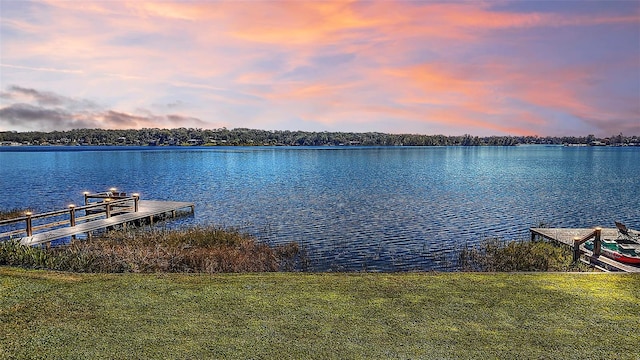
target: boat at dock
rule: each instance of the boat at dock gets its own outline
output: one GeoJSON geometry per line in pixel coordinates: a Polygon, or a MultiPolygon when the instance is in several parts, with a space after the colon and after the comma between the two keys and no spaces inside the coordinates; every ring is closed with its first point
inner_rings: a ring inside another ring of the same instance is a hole
{"type": "MultiPolygon", "coordinates": [[[[601,254],[607,257],[622,263],[637,265],[640,264],[640,244],[628,239],[621,238],[617,239],[601,239],[601,254]]],[[[590,251],[594,251],[594,240],[590,240],[584,243],[584,247],[590,251]]]]}
{"type": "Polygon", "coordinates": [[[600,227],[590,228],[530,228],[531,240],[538,238],[543,238],[566,245],[572,248],[574,261],[582,261],[604,271],[621,271],[633,273],[640,273],[640,232],[628,229],[624,224],[616,221],[616,228],[604,228],[600,227]]]}

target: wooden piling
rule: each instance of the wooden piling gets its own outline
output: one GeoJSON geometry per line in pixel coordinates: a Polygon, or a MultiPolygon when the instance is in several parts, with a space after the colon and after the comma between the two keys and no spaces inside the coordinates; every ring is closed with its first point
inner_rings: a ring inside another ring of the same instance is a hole
{"type": "Polygon", "coordinates": [[[598,227],[596,227],[594,231],[595,231],[594,246],[593,254],[596,256],[599,256],[601,252],[601,240],[602,228],[598,227]]]}
{"type": "Polygon", "coordinates": [[[32,213],[30,212],[28,212],[24,215],[26,215],[26,232],[27,236],[31,236],[33,235],[32,218],[32,213]]]}
{"type": "Polygon", "coordinates": [[[132,195],[134,199],[134,211],[137,212],[139,211],[139,202],[140,198],[139,194],[135,193],[132,195]]]}
{"type": "Polygon", "coordinates": [[[70,221],[70,226],[72,227],[76,226],[75,206],[76,205],[69,205],[70,221]]]}
{"type": "Polygon", "coordinates": [[[580,260],[580,247],[581,241],[580,243],[581,238],[579,237],[574,237],[573,242],[573,261],[574,263],[580,260]]]}
{"type": "MultiPolygon", "coordinates": [[[[76,222],[75,205],[71,204],[72,205],[69,205],[70,226],[70,227],[74,227],[76,226],[76,222]]],[[[75,234],[71,236],[72,241],[76,239],[76,235],[75,234]]]]}

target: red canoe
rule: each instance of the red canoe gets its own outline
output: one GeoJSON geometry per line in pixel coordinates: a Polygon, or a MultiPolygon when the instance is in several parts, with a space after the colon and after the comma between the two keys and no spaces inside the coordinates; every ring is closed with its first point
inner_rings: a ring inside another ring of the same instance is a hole
{"type": "MultiPolygon", "coordinates": [[[[640,264],[640,244],[637,244],[625,241],[603,240],[601,244],[601,254],[616,261],[628,264],[633,264],[635,265],[640,264]]],[[[593,241],[589,241],[585,243],[585,247],[593,252],[593,241]]]]}

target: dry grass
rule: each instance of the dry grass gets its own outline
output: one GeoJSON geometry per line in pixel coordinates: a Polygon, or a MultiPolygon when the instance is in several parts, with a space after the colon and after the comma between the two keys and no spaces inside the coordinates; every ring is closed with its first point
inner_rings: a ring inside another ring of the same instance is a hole
{"type": "Polygon", "coordinates": [[[257,242],[250,236],[234,230],[223,229],[218,227],[194,227],[181,230],[144,230],[112,231],[99,238],[86,241],[76,241],[69,245],[50,249],[25,247],[11,241],[0,245],[0,265],[9,265],[26,267],[79,272],[119,273],[124,272],[147,273],[175,272],[186,273],[255,272],[266,272],[284,270],[295,270],[302,253],[297,244],[293,243],[271,247],[257,242]]]}
{"type": "Polygon", "coordinates": [[[588,271],[589,267],[581,263],[574,263],[572,251],[565,246],[559,245],[544,241],[524,241],[520,242],[512,241],[507,242],[496,239],[487,239],[474,248],[463,249],[460,255],[460,266],[463,271],[512,272],[517,271],[588,271]]]}
{"type": "Polygon", "coordinates": [[[0,220],[5,220],[19,217],[24,216],[25,212],[30,211],[32,211],[28,209],[12,209],[8,210],[0,210],[0,220]]]}

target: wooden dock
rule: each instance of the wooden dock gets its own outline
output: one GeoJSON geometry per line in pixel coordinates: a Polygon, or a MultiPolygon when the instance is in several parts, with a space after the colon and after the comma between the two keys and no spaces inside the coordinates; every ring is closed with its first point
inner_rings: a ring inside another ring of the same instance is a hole
{"type": "Polygon", "coordinates": [[[127,196],[123,193],[107,193],[91,194],[85,193],[85,205],[78,207],[70,205],[68,209],[39,214],[26,213],[25,216],[7,220],[0,221],[0,226],[11,226],[18,228],[0,234],[0,241],[8,239],[19,239],[20,243],[26,245],[32,245],[49,244],[53,241],[76,236],[82,234],[90,234],[95,231],[121,226],[125,227],[130,223],[141,221],[148,221],[151,225],[156,218],[165,216],[176,217],[178,211],[189,211],[192,215],[195,209],[195,203],[168,201],[140,200],[138,195],[127,196]],[[91,202],[91,199],[99,199],[99,202],[91,202]]]}
{"type": "Polygon", "coordinates": [[[617,238],[619,233],[617,228],[594,228],[590,229],[586,228],[530,228],[532,241],[537,237],[540,237],[566,245],[572,248],[574,252],[574,260],[580,260],[599,269],[607,271],[619,271],[636,273],[640,273],[640,267],[625,264],[595,253],[585,248],[583,243],[589,240],[600,241],[600,239],[613,239],[617,238]]]}

